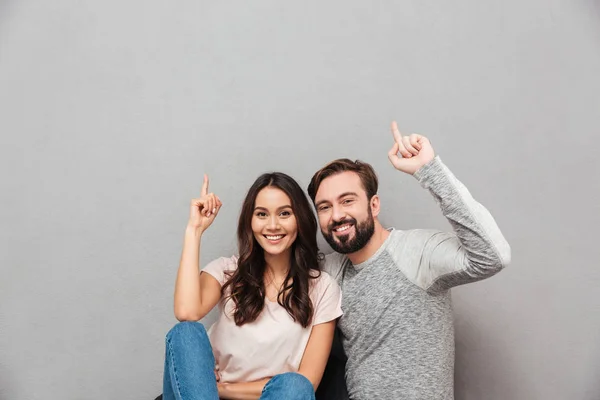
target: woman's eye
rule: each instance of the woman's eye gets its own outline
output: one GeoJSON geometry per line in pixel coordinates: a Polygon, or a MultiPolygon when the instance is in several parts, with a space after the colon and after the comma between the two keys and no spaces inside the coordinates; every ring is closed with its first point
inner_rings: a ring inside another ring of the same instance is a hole
{"type": "Polygon", "coordinates": [[[284,217],[286,217],[291,216],[291,212],[287,211],[283,211],[280,215],[284,217]]]}
{"type": "Polygon", "coordinates": [[[261,218],[266,217],[266,213],[262,212],[258,212],[256,215],[256,216],[261,218]]]}

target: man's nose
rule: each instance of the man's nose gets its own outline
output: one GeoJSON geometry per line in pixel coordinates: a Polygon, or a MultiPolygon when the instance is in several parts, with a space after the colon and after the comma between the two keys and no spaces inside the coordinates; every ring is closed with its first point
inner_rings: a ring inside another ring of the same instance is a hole
{"type": "Polygon", "coordinates": [[[346,214],[342,207],[338,206],[333,206],[332,209],[332,218],[334,222],[338,222],[343,220],[346,216],[346,214]]]}

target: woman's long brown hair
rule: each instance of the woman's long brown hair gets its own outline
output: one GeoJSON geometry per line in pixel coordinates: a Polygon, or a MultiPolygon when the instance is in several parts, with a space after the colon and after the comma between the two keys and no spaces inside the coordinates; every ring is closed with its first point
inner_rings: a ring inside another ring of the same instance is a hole
{"type": "Polygon", "coordinates": [[[233,314],[235,323],[239,326],[255,321],[263,310],[266,293],[264,278],[266,264],[263,249],[255,239],[251,225],[257,195],[264,187],[272,187],[280,189],[290,198],[297,225],[297,237],[291,247],[290,267],[282,288],[277,297],[278,303],[285,308],[293,320],[306,327],[311,323],[314,310],[309,294],[310,280],[320,275],[319,262],[322,256],[319,252],[316,236],[317,230],[317,221],[306,196],[296,181],[284,173],[275,172],[261,175],[249,189],[241,210],[237,231],[239,255],[238,266],[222,288],[222,294],[226,296],[226,301],[232,300],[235,306],[233,314]],[[230,294],[225,293],[229,287],[230,294]]]}

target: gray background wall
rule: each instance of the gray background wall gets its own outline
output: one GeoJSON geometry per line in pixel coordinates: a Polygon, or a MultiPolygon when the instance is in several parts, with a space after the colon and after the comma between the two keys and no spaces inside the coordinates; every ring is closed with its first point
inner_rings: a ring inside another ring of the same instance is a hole
{"type": "Polygon", "coordinates": [[[172,293],[190,197],[197,195],[205,171],[225,205],[203,245],[203,262],[235,251],[234,229],[242,197],[256,175],[271,169],[290,173],[306,186],[313,172],[326,161],[343,156],[370,161],[380,174],[384,224],[404,228],[425,227],[450,229],[431,198],[412,179],[393,170],[385,156],[392,143],[388,123],[396,118],[403,130],[427,134],[444,161],[494,215],[513,248],[512,267],[490,280],[454,290],[457,338],[456,399],[600,399],[599,197],[598,170],[600,91],[600,3],[595,0],[547,0],[434,2],[414,1],[242,2],[217,4],[209,1],[30,1],[0,0],[0,399],[152,399],[161,389],[164,335],[173,322],[172,293]]]}

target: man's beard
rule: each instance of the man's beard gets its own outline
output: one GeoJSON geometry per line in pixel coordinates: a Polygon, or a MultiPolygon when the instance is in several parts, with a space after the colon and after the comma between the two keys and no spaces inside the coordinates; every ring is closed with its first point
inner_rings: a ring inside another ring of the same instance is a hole
{"type": "Polygon", "coordinates": [[[359,224],[354,218],[347,218],[341,221],[333,222],[328,226],[327,232],[321,231],[325,239],[334,251],[344,254],[349,254],[361,250],[370,240],[374,233],[374,221],[370,207],[368,210],[368,218],[359,224]],[[355,234],[350,240],[350,234],[334,237],[333,229],[348,223],[354,224],[355,234]]]}

